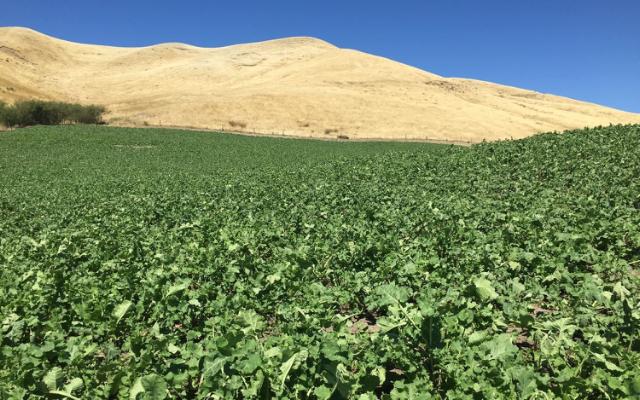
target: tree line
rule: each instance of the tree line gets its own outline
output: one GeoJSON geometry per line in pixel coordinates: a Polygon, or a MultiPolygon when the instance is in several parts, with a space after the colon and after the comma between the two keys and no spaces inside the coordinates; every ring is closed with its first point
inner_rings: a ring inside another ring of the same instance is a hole
{"type": "Polygon", "coordinates": [[[10,128],[38,125],[57,125],[67,123],[96,124],[100,124],[104,123],[102,117],[106,111],[105,107],[97,105],[84,105],[73,103],[58,102],[37,100],[26,100],[16,102],[11,105],[0,102],[0,125],[10,128]]]}

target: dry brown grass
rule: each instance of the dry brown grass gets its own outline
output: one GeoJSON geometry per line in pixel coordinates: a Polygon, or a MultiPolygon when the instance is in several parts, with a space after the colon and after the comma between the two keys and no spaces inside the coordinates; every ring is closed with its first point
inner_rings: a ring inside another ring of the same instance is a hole
{"type": "MultiPolygon", "coordinates": [[[[323,41],[311,38],[292,38],[220,48],[201,48],[180,44],[169,44],[140,48],[122,48],[77,44],[56,39],[23,28],[0,28],[0,88],[14,88],[0,91],[0,100],[13,100],[33,97],[73,102],[104,104],[110,111],[108,122],[142,125],[144,121],[162,121],[162,126],[186,126],[213,129],[229,126],[230,121],[246,123],[255,132],[275,132],[293,136],[324,137],[338,132],[325,133],[320,127],[338,127],[353,140],[372,138],[380,139],[476,141],[523,137],[538,132],[620,123],[640,123],[640,116],[575,100],[474,80],[443,77],[383,58],[352,50],[341,49],[323,41]]],[[[244,130],[246,126],[237,125],[231,129],[244,130]]]]}

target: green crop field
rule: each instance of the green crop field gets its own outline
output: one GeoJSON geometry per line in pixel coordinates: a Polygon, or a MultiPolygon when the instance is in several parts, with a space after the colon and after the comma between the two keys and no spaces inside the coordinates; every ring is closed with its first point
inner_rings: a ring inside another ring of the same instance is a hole
{"type": "Polygon", "coordinates": [[[302,399],[471,399],[632,398],[640,395],[640,126],[618,126],[557,134],[545,134],[522,140],[462,147],[409,143],[359,143],[292,140],[164,130],[74,126],[22,129],[0,134],[0,399],[68,398],[73,399],[242,399],[259,398],[302,399]]]}

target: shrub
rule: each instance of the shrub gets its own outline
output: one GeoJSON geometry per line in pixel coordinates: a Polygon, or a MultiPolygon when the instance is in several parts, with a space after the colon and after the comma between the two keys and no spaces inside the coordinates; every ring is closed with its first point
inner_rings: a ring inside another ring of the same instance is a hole
{"type": "Polygon", "coordinates": [[[230,126],[234,128],[238,128],[238,127],[242,129],[246,128],[247,124],[245,122],[239,121],[231,120],[228,122],[230,126]]]}
{"type": "Polygon", "coordinates": [[[36,125],[56,125],[62,123],[64,119],[64,107],[59,103],[32,100],[15,103],[13,107],[15,108],[18,118],[17,125],[23,126],[36,125]]]}
{"type": "Polygon", "coordinates": [[[15,108],[7,105],[1,102],[0,107],[0,125],[3,125],[8,128],[12,128],[18,124],[18,116],[15,108]]]}
{"type": "Polygon", "coordinates": [[[332,128],[327,128],[329,129],[325,129],[324,133],[327,135],[331,134],[332,133],[337,133],[338,131],[338,129],[332,128]]]}
{"type": "Polygon", "coordinates": [[[86,124],[99,124],[103,123],[102,116],[106,110],[103,106],[94,105],[90,105],[86,106],[76,104],[72,104],[69,111],[69,120],[77,123],[86,124]]]}
{"type": "Polygon", "coordinates": [[[103,106],[91,105],[83,105],[71,103],[55,102],[36,100],[26,100],[17,102],[11,106],[3,105],[0,114],[0,123],[8,127],[19,126],[44,125],[57,125],[64,122],[90,124],[99,124],[103,123],[102,116],[106,110],[103,106]]]}

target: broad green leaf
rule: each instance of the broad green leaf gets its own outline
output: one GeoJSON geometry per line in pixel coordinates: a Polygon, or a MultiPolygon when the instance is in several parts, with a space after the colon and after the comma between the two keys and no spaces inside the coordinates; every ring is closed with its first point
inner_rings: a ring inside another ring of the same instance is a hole
{"type": "Polygon", "coordinates": [[[607,359],[604,355],[597,353],[592,353],[593,356],[599,361],[603,363],[608,370],[619,372],[623,372],[624,370],[618,366],[608,360],[607,359]]]}
{"type": "Polygon", "coordinates": [[[525,289],[525,286],[516,279],[514,279],[512,283],[512,293],[514,294],[518,294],[522,293],[525,289]]]}
{"type": "Polygon", "coordinates": [[[532,394],[536,391],[537,383],[535,377],[535,373],[533,369],[521,367],[513,367],[510,372],[517,382],[519,392],[519,398],[530,398],[532,394]]]}
{"type": "Polygon", "coordinates": [[[191,284],[191,281],[185,281],[180,283],[170,286],[165,295],[165,297],[168,297],[183,291],[187,289],[191,284]]]}
{"type": "Polygon", "coordinates": [[[497,292],[494,289],[490,281],[485,278],[479,278],[474,281],[474,285],[476,293],[481,300],[492,300],[497,298],[498,296],[497,292]]]}
{"type": "Polygon", "coordinates": [[[391,305],[402,304],[406,302],[409,296],[409,292],[407,288],[398,286],[394,284],[387,284],[376,287],[370,296],[367,304],[370,309],[391,305]]]}
{"type": "Polygon", "coordinates": [[[163,378],[155,374],[149,374],[136,380],[130,390],[130,394],[129,396],[130,400],[138,400],[138,397],[142,394],[144,400],[164,400],[167,396],[167,384],[163,378]]]}
{"type": "Polygon", "coordinates": [[[307,351],[301,351],[296,353],[287,360],[280,368],[281,373],[279,377],[281,384],[281,388],[283,388],[286,380],[289,374],[292,369],[297,367],[300,363],[302,361],[307,357],[307,351]]]}
{"type": "Polygon", "coordinates": [[[482,342],[487,339],[488,336],[486,332],[482,331],[477,331],[475,332],[474,332],[470,335],[468,337],[469,344],[474,345],[482,342]]]}
{"type": "Polygon", "coordinates": [[[116,319],[116,325],[117,325],[127,312],[132,305],[132,302],[127,300],[123,302],[116,306],[113,312],[113,315],[116,319]]]}
{"type": "Polygon", "coordinates": [[[71,400],[82,400],[68,392],[64,391],[56,390],[52,390],[54,391],[50,391],[49,394],[54,395],[55,395],[70,399],[71,400]]]}
{"type": "Polygon", "coordinates": [[[280,368],[281,373],[279,379],[280,377],[281,388],[283,388],[285,384],[286,378],[287,378],[290,371],[293,366],[296,359],[297,354],[295,354],[289,358],[280,368]]]}
{"type": "Polygon", "coordinates": [[[166,398],[167,394],[167,384],[163,378],[155,374],[152,374],[141,377],[141,383],[144,389],[144,398],[150,400],[162,400],[166,398]]]}
{"type": "Polygon", "coordinates": [[[47,372],[43,378],[43,382],[49,391],[56,390],[60,384],[62,379],[62,370],[58,367],[54,367],[47,372]]]}
{"type": "Polygon", "coordinates": [[[508,265],[510,269],[515,270],[519,270],[521,268],[521,264],[519,262],[513,261],[508,261],[508,265]]]}
{"type": "Polygon", "coordinates": [[[402,320],[400,321],[389,318],[381,318],[377,320],[377,324],[380,326],[382,334],[383,333],[387,333],[393,330],[403,326],[407,324],[407,320],[402,320]]]}
{"type": "Polygon", "coordinates": [[[250,379],[250,383],[248,387],[242,390],[243,396],[247,398],[257,398],[264,383],[265,378],[264,373],[259,369],[250,379]]]}
{"type": "Polygon", "coordinates": [[[613,287],[613,291],[617,296],[620,300],[624,301],[630,293],[630,291],[623,286],[621,282],[617,282],[613,287]]]}
{"type": "Polygon", "coordinates": [[[278,347],[272,347],[264,352],[264,354],[265,358],[269,358],[278,357],[282,356],[282,352],[280,348],[278,347]]]}
{"type": "Polygon", "coordinates": [[[181,351],[181,349],[173,344],[174,343],[170,343],[167,348],[167,349],[171,354],[175,354],[181,351]]]}
{"type": "Polygon", "coordinates": [[[518,351],[517,347],[512,344],[512,339],[510,335],[506,334],[495,335],[491,340],[485,342],[480,346],[484,347],[487,351],[487,359],[499,359],[503,358],[508,357],[514,354],[518,351]]]}
{"type": "Polygon", "coordinates": [[[138,396],[143,393],[144,393],[144,385],[143,387],[141,378],[138,378],[131,387],[129,397],[130,400],[137,400],[138,396]]]}
{"type": "Polygon", "coordinates": [[[261,330],[264,326],[264,321],[262,317],[252,310],[247,310],[239,312],[239,317],[241,322],[244,327],[243,331],[245,334],[248,333],[255,332],[261,330]]]}
{"type": "Polygon", "coordinates": [[[640,396],[640,374],[635,373],[637,374],[634,376],[629,380],[628,387],[629,394],[633,396],[640,396]]]}
{"type": "Polygon", "coordinates": [[[72,380],[67,383],[64,387],[64,391],[68,393],[72,393],[77,390],[83,387],[83,380],[80,378],[73,378],[72,380]]]}
{"type": "Polygon", "coordinates": [[[325,386],[319,386],[314,389],[314,394],[318,399],[319,400],[327,400],[332,396],[333,392],[332,390],[325,386]]]}
{"type": "Polygon", "coordinates": [[[386,380],[386,369],[381,366],[377,366],[379,367],[375,367],[372,371],[372,375],[378,377],[381,386],[386,380]]]}
{"type": "Polygon", "coordinates": [[[207,361],[204,366],[203,377],[211,377],[216,376],[220,372],[224,373],[224,366],[227,361],[227,357],[221,357],[211,361],[207,361]]]}
{"type": "Polygon", "coordinates": [[[244,374],[251,374],[262,365],[262,361],[261,357],[257,354],[254,353],[249,355],[246,360],[244,360],[241,370],[244,374]]]}

